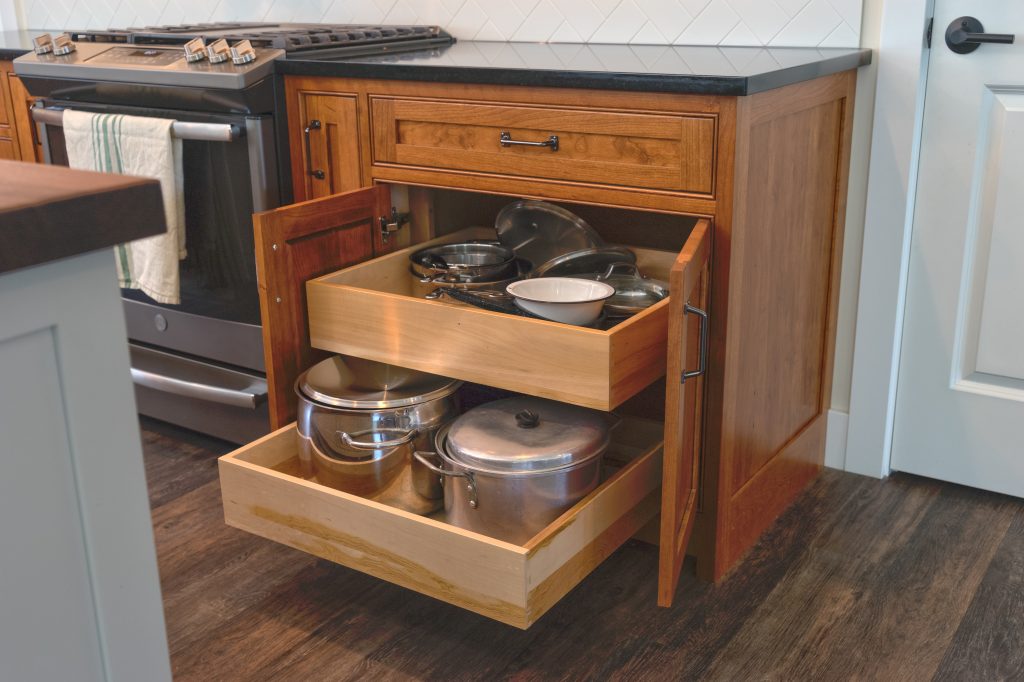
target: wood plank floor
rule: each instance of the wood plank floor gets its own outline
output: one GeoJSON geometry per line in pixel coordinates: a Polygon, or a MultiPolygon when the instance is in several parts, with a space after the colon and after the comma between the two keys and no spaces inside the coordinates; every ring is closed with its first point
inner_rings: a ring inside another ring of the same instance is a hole
{"type": "Polygon", "coordinates": [[[684,573],[673,609],[655,607],[656,548],[634,541],[624,546],[530,630],[525,633],[223,525],[215,457],[231,449],[227,444],[144,419],[143,438],[173,668],[177,680],[498,680],[596,679],[823,680],[1024,680],[1024,501],[900,474],[883,481],[827,470],[765,536],[729,579],[715,587],[684,573]]]}

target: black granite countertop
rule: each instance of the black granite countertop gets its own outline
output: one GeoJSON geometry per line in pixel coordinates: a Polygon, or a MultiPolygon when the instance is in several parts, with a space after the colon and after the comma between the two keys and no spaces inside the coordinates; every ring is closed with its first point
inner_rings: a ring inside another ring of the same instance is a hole
{"type": "Polygon", "coordinates": [[[529,43],[461,41],[444,48],[394,54],[343,58],[292,57],[278,62],[278,71],[285,74],[511,85],[522,85],[728,95],[747,95],[843,71],[870,63],[871,50],[851,48],[790,48],[529,43]]]}
{"type": "MultiPolygon", "coordinates": [[[[853,48],[791,48],[532,43],[460,41],[448,47],[421,51],[358,57],[333,57],[299,56],[277,61],[277,71],[283,74],[491,84],[540,86],[727,95],[747,95],[870,64],[871,50],[853,48]]],[[[41,28],[24,31],[0,31],[0,59],[12,59],[32,49],[31,37],[47,31],[41,28]]]]}

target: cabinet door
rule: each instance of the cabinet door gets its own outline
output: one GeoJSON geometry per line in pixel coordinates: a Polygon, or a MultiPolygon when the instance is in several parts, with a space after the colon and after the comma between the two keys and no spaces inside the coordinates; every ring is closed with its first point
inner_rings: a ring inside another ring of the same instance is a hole
{"type": "Polygon", "coordinates": [[[291,205],[254,215],[255,240],[265,359],[268,378],[271,425],[276,430],[295,418],[296,401],[293,391],[294,381],[303,370],[328,354],[311,349],[309,342],[305,281],[371,258],[383,249],[380,237],[379,218],[390,213],[391,202],[389,186],[382,185],[291,205]]]}
{"type": "Polygon", "coordinates": [[[297,96],[297,116],[290,116],[291,127],[293,187],[296,201],[319,198],[357,189],[361,186],[357,101],[355,95],[343,95],[312,93],[298,91],[297,96]]]}
{"type": "Polygon", "coordinates": [[[37,138],[36,126],[30,114],[34,101],[18,77],[11,73],[8,80],[12,111],[12,125],[16,129],[17,141],[21,160],[43,162],[42,147],[37,138]]]}
{"type": "Polygon", "coordinates": [[[702,438],[703,391],[707,359],[708,327],[707,310],[711,231],[708,220],[698,222],[673,266],[670,277],[670,298],[668,342],[666,413],[662,494],[658,603],[662,606],[671,606],[696,515],[702,438]]]}

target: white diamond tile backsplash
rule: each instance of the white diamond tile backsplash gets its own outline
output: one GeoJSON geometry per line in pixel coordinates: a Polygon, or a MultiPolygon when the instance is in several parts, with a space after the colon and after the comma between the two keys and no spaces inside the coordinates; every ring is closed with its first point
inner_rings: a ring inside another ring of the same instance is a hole
{"type": "Polygon", "coordinates": [[[437,24],[460,39],[641,44],[687,44],[857,47],[863,0],[17,0],[23,26],[73,29],[102,28],[233,20],[344,23],[437,24]]]}

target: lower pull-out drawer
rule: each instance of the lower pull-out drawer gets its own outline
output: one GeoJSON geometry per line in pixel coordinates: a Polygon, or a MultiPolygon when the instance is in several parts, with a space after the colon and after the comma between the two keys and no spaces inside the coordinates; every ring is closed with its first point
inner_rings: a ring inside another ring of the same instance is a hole
{"type": "Polygon", "coordinates": [[[324,486],[299,474],[295,425],[288,426],[219,459],[219,469],[226,522],[230,525],[521,628],[529,627],[658,512],[660,501],[663,423],[626,418],[613,432],[613,441],[606,455],[610,476],[593,492],[522,546],[454,527],[438,519],[420,516],[324,486]]]}

